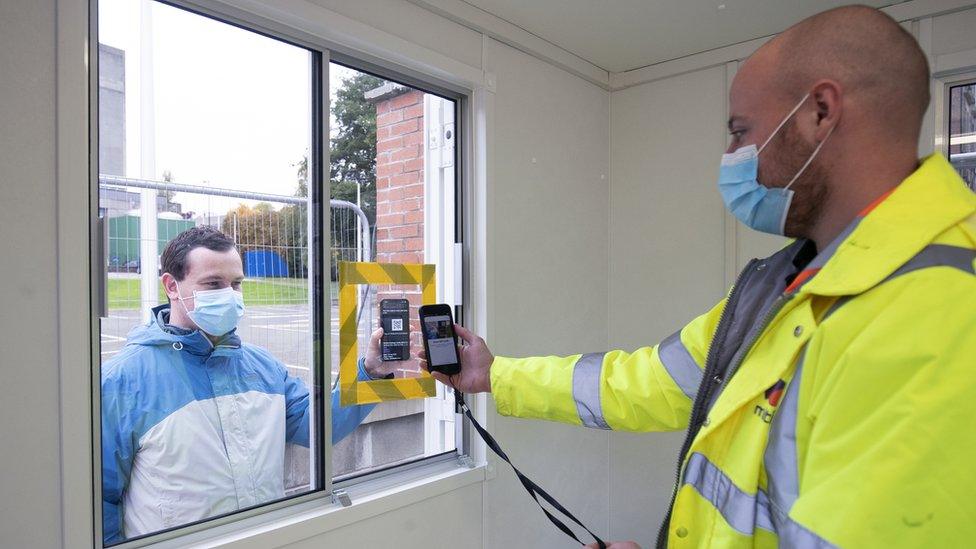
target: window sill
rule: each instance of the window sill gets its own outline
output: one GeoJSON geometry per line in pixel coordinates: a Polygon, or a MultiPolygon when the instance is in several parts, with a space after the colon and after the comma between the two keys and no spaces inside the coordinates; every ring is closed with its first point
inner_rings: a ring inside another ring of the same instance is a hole
{"type": "Polygon", "coordinates": [[[352,501],[352,506],[344,507],[332,502],[329,496],[264,513],[260,515],[160,542],[149,547],[157,548],[200,546],[234,548],[243,547],[277,547],[301,541],[363,520],[486,480],[486,470],[483,464],[473,468],[462,467],[452,460],[359,483],[344,489],[352,501]]]}

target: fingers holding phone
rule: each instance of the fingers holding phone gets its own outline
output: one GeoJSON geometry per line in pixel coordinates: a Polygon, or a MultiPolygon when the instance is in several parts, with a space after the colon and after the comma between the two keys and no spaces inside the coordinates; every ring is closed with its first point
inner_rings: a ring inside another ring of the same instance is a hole
{"type": "Polygon", "coordinates": [[[468,388],[465,392],[474,393],[491,391],[490,376],[490,367],[494,360],[494,356],[489,349],[484,339],[460,325],[456,325],[455,328],[458,334],[463,341],[463,345],[460,347],[461,361],[464,366],[462,370],[463,381],[468,388]]]}
{"type": "Polygon", "coordinates": [[[438,381],[467,393],[490,392],[489,369],[494,358],[483,339],[461,326],[454,324],[450,307],[446,305],[426,305],[421,308],[420,314],[424,345],[424,351],[417,354],[422,367],[431,372],[438,381]],[[465,344],[458,348],[458,336],[465,344]]]}
{"type": "Polygon", "coordinates": [[[390,362],[384,362],[382,359],[381,342],[385,331],[380,327],[375,330],[371,335],[365,358],[364,365],[366,371],[372,379],[381,379],[390,375],[396,367],[396,363],[390,362]]]}

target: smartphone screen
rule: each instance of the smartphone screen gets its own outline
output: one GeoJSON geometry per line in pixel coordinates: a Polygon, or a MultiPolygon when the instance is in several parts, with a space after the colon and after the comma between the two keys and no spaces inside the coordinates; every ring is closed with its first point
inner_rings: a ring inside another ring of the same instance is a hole
{"type": "Polygon", "coordinates": [[[383,299],[380,303],[381,320],[383,331],[381,342],[381,361],[400,361],[409,360],[410,354],[409,302],[405,299],[383,299]]]}
{"type": "Polygon", "coordinates": [[[434,306],[429,309],[425,306],[421,313],[424,334],[424,338],[430,369],[452,375],[460,371],[460,363],[457,351],[455,333],[450,309],[446,306],[434,306]]]}

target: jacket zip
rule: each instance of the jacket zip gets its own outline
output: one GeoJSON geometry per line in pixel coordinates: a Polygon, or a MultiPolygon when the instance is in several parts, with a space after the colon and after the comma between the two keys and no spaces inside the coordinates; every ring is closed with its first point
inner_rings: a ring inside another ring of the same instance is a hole
{"type": "MultiPolygon", "coordinates": [[[[721,383],[718,394],[725,390],[729,382],[755,344],[759,337],[788,302],[794,297],[795,293],[779,296],[759,324],[754,327],[744,340],[748,343],[737,353],[740,357],[733,362],[725,373],[724,379],[714,375],[713,381],[721,383]]],[[[658,535],[657,545],[658,549],[665,549],[667,541],[667,532],[681,476],[682,467],[687,453],[690,449],[690,445],[700,428],[701,419],[697,424],[691,423],[679,456],[677,476],[667,514],[658,535]]],[[[732,303],[730,296],[719,322],[719,328],[726,321],[726,311],[732,303]]],[[[696,408],[693,412],[692,418],[694,421],[700,398],[696,398],[696,408]]],[[[712,360],[712,351],[715,347],[714,343],[709,353],[708,359],[712,360]]],[[[706,395],[706,400],[711,400],[710,395],[706,395]]],[[[733,292],[739,287],[737,282],[733,292]]],[[[702,394],[701,389],[696,397],[702,394]]],[[[726,334],[722,332],[723,340],[726,334]]],[[[720,333],[717,328],[716,336],[720,333]]]]}
{"type": "Polygon", "coordinates": [[[711,391],[707,390],[710,384],[721,384],[724,380],[717,374],[718,347],[726,339],[729,328],[729,316],[734,310],[740,295],[739,291],[745,279],[753,273],[753,265],[761,260],[752,259],[738,276],[734,284],[721,314],[707,357],[702,382],[698,389],[691,413],[688,430],[679,454],[675,481],[667,512],[659,531],[656,544],[659,549],[663,549],[667,546],[668,528],[680,481],[685,456],[690,448],[691,443],[700,429],[702,420],[701,416],[710,398],[711,391]]]}
{"type": "Polygon", "coordinates": [[[796,294],[789,294],[777,298],[776,302],[772,305],[760,324],[756,326],[746,339],[748,343],[739,354],[739,358],[732,363],[723,382],[720,392],[724,390],[732,376],[735,374],[747,355],[755,344],[759,336],[764,332],[771,322],[792,298],[796,294]]]}

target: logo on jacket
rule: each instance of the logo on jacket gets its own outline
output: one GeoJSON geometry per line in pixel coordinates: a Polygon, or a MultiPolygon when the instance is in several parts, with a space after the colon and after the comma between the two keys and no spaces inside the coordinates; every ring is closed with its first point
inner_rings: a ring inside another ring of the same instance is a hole
{"type": "Polygon", "coordinates": [[[780,379],[765,391],[764,396],[771,406],[777,406],[782,397],[785,388],[785,384],[784,380],[780,379]]]}
{"type": "MultiPolygon", "coordinates": [[[[764,396],[771,408],[775,408],[781,400],[786,384],[781,378],[764,392],[764,396]]],[[[757,403],[754,410],[754,414],[767,424],[771,423],[774,413],[774,409],[767,409],[757,403]]]]}

